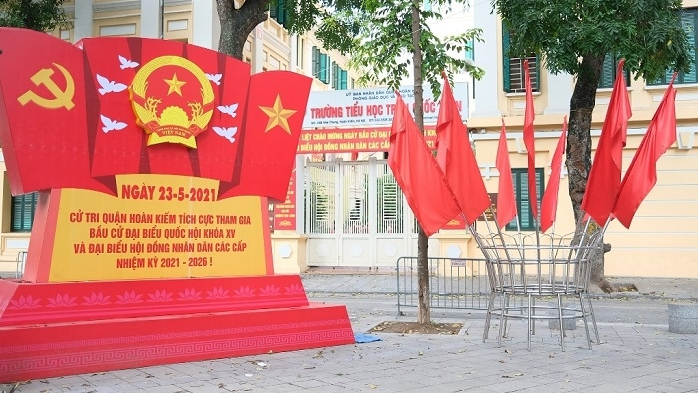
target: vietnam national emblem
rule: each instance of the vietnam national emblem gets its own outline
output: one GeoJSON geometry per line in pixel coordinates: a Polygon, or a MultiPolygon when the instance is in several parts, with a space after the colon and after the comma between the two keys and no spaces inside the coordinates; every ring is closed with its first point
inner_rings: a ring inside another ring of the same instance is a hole
{"type": "Polygon", "coordinates": [[[162,143],[179,143],[191,148],[196,148],[196,136],[205,130],[213,114],[214,93],[210,83],[205,74],[195,63],[179,56],[161,56],[149,61],[137,72],[129,89],[133,108],[139,126],[143,128],[148,135],[147,146],[162,143]]]}

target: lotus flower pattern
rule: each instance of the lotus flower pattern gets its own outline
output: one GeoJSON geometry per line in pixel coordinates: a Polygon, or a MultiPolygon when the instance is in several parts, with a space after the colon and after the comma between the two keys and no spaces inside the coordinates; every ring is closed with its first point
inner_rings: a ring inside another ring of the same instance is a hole
{"type": "Polygon", "coordinates": [[[85,305],[100,305],[111,304],[110,300],[109,302],[110,296],[104,296],[102,292],[99,293],[92,293],[91,296],[85,296],[82,298],[86,301],[82,304],[85,305]]]}
{"type": "Polygon", "coordinates": [[[293,284],[293,285],[286,287],[285,286],[286,294],[296,295],[294,294],[304,294],[305,292],[303,287],[299,284],[293,284]]]}
{"type": "Polygon", "coordinates": [[[140,299],[144,296],[141,294],[136,294],[135,291],[130,291],[132,292],[125,291],[123,295],[116,295],[117,299],[118,299],[117,304],[127,304],[140,303],[144,301],[140,299]]]}
{"type": "Polygon", "coordinates": [[[239,297],[253,297],[254,295],[255,290],[250,288],[249,286],[243,286],[233,292],[239,297]]]}
{"type": "Polygon", "coordinates": [[[35,299],[30,295],[26,297],[22,295],[18,300],[14,300],[10,301],[12,308],[20,309],[37,308],[41,300],[42,299],[35,299]]]}
{"type": "Polygon", "coordinates": [[[278,295],[281,289],[273,285],[268,285],[260,289],[260,295],[263,296],[271,296],[278,295]]]}
{"type": "Polygon", "coordinates": [[[228,295],[229,291],[225,290],[221,287],[214,287],[212,291],[207,291],[208,297],[206,298],[213,299],[224,299],[229,297],[228,295]]]}
{"type": "Polygon", "coordinates": [[[172,293],[168,293],[164,290],[160,291],[161,290],[156,290],[155,293],[149,294],[150,301],[155,302],[168,302],[173,300],[172,297],[172,293]]]}
{"type": "Polygon", "coordinates": [[[201,293],[202,292],[198,292],[193,288],[191,289],[187,289],[186,288],[184,292],[180,292],[178,293],[179,297],[179,300],[195,300],[200,299],[201,293]]]}
{"type": "Polygon", "coordinates": [[[63,295],[57,294],[55,298],[49,298],[48,300],[50,304],[46,307],[68,307],[77,305],[76,301],[77,297],[70,297],[67,293],[63,295]]]}

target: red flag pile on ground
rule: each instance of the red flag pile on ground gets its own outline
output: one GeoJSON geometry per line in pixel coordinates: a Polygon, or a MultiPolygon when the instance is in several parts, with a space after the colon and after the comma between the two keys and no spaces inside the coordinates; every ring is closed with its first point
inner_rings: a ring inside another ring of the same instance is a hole
{"type": "Polygon", "coordinates": [[[391,130],[388,163],[412,210],[426,235],[429,236],[436,232],[457,216],[462,211],[455,197],[448,184],[444,175],[426,143],[424,137],[418,128],[401,96],[397,94],[395,109],[391,130]]]}
{"type": "Polygon", "coordinates": [[[639,206],[657,182],[656,165],[657,161],[676,140],[676,122],[675,103],[676,91],[673,86],[673,78],[654,116],[649,125],[646,133],[626,173],[622,183],[613,209],[613,213],[620,223],[628,229],[639,206]]]}
{"type": "Polygon", "coordinates": [[[562,168],[562,157],[564,153],[566,141],[567,121],[566,115],[563,122],[563,128],[555,150],[551,164],[551,174],[541,202],[541,231],[544,232],[551,227],[556,217],[561,170],[562,168]]]}
{"type": "Polygon", "coordinates": [[[448,80],[444,73],[444,86],[442,94],[436,131],[437,162],[443,171],[450,186],[461,208],[468,225],[472,224],[491,204],[490,200],[469,140],[467,128],[463,123],[448,80]]]}
{"type": "Polygon", "coordinates": [[[504,120],[502,118],[502,125],[496,159],[496,164],[499,174],[499,180],[496,211],[496,219],[498,227],[502,228],[508,223],[512,221],[517,214],[516,201],[513,185],[509,154],[506,138],[506,132],[504,120]]]}
{"type": "Polygon", "coordinates": [[[620,187],[622,162],[622,150],[626,143],[627,125],[629,119],[632,115],[623,68],[624,61],[620,60],[618,65],[616,78],[610,100],[608,109],[597,148],[587,182],[586,189],[581,208],[600,225],[604,225],[610,216],[620,187]]]}

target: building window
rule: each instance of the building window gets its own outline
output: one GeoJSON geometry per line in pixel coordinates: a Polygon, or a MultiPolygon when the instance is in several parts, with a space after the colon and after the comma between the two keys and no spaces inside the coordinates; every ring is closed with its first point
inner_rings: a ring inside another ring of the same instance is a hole
{"type": "MultiPolygon", "coordinates": [[[[678,84],[693,83],[698,83],[698,80],[696,71],[698,63],[696,57],[696,48],[698,45],[698,33],[695,28],[698,28],[698,8],[683,9],[680,17],[682,28],[687,33],[690,49],[689,53],[693,60],[690,71],[686,72],[680,71],[674,83],[678,84]]],[[[674,72],[673,70],[668,70],[665,74],[657,80],[649,84],[658,85],[667,84],[670,82],[674,72]]]]}
{"type": "Polygon", "coordinates": [[[32,228],[34,216],[38,199],[38,192],[12,197],[11,226],[11,232],[30,232],[32,228]]]}
{"type": "Polygon", "coordinates": [[[305,46],[304,48],[305,41],[302,37],[298,36],[297,35],[296,56],[296,64],[299,68],[304,69],[304,60],[305,46]]]}
{"type": "MultiPolygon", "coordinates": [[[[617,68],[618,63],[621,58],[607,54],[604,60],[601,75],[598,86],[598,88],[612,88],[614,84],[616,78],[617,68]]],[[[626,82],[626,86],[630,86],[630,76],[628,71],[624,69],[625,78],[626,82]]]]}
{"type": "Polygon", "coordinates": [[[472,38],[467,42],[467,46],[465,50],[465,59],[468,60],[474,61],[474,38],[472,38]]]}
{"type": "MultiPolygon", "coordinates": [[[[528,170],[525,168],[512,168],[512,176],[514,189],[516,200],[519,224],[518,229],[515,220],[508,224],[505,229],[515,231],[519,229],[529,231],[535,230],[535,222],[530,208],[528,186],[528,170]]],[[[536,182],[538,187],[537,194],[537,210],[539,210],[542,197],[544,190],[543,180],[544,172],[543,168],[536,168],[536,182]]]]}
{"type": "Polygon", "coordinates": [[[528,60],[532,91],[539,91],[539,78],[540,70],[538,58],[534,53],[524,58],[510,57],[509,53],[510,45],[510,34],[507,28],[503,24],[502,29],[502,46],[504,91],[508,93],[518,93],[525,92],[525,76],[523,66],[524,60],[528,60]]]}

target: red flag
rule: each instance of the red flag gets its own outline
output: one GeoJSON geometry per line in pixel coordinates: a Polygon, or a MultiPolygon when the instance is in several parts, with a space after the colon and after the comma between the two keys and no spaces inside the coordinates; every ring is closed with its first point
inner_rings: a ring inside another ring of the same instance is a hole
{"type": "Polygon", "coordinates": [[[496,159],[496,166],[499,172],[499,180],[496,213],[496,219],[498,227],[502,228],[508,223],[512,221],[517,214],[516,200],[514,192],[511,168],[509,158],[509,153],[507,145],[504,119],[502,119],[502,125],[496,159]]]}
{"type": "Polygon", "coordinates": [[[656,167],[656,162],[676,140],[676,124],[675,101],[676,91],[673,87],[673,78],[666,92],[630,165],[622,182],[614,208],[613,213],[621,224],[628,228],[639,206],[657,182],[656,167]]]}
{"type": "Polygon", "coordinates": [[[525,81],[526,95],[526,105],[524,117],[523,138],[527,150],[528,160],[528,181],[529,201],[533,218],[537,218],[538,213],[537,198],[537,192],[535,166],[534,130],[533,123],[535,116],[528,61],[524,60],[525,81]]]}
{"type": "Polygon", "coordinates": [[[612,210],[620,187],[622,162],[622,150],[626,143],[627,123],[632,114],[623,69],[624,60],[621,60],[618,65],[616,78],[598,145],[589,175],[581,208],[598,223],[602,225],[608,220],[612,210]]]}
{"type": "Polygon", "coordinates": [[[116,185],[114,178],[92,177],[90,173],[91,149],[87,123],[86,101],[85,68],[82,51],[73,45],[42,32],[30,30],[2,27],[0,31],[2,50],[0,57],[0,74],[3,78],[0,90],[0,136],[12,194],[17,195],[39,190],[55,188],[77,188],[94,190],[115,195],[116,185]]]}
{"type": "Polygon", "coordinates": [[[288,71],[268,71],[252,75],[250,82],[244,121],[245,134],[239,136],[242,147],[242,157],[238,160],[233,180],[229,183],[221,183],[219,187],[219,199],[242,195],[253,195],[266,196],[281,201],[285,200],[290,178],[295,162],[297,147],[301,132],[302,123],[313,78],[288,71]]]}
{"type": "Polygon", "coordinates": [[[440,106],[436,132],[437,161],[445,176],[459,204],[463,210],[468,225],[472,224],[491,204],[476,160],[469,141],[467,130],[461,119],[457,105],[445,74],[444,75],[445,81],[440,106]]]}
{"type": "Polygon", "coordinates": [[[551,175],[541,203],[541,231],[544,232],[551,227],[556,217],[561,169],[562,169],[562,158],[565,148],[567,125],[567,116],[564,117],[563,127],[551,164],[551,175]]]}
{"type": "Polygon", "coordinates": [[[412,210],[426,235],[429,236],[439,230],[459,214],[461,210],[452,191],[449,187],[445,177],[428,147],[424,138],[410,114],[406,105],[398,92],[391,130],[388,163],[412,210]]]}

